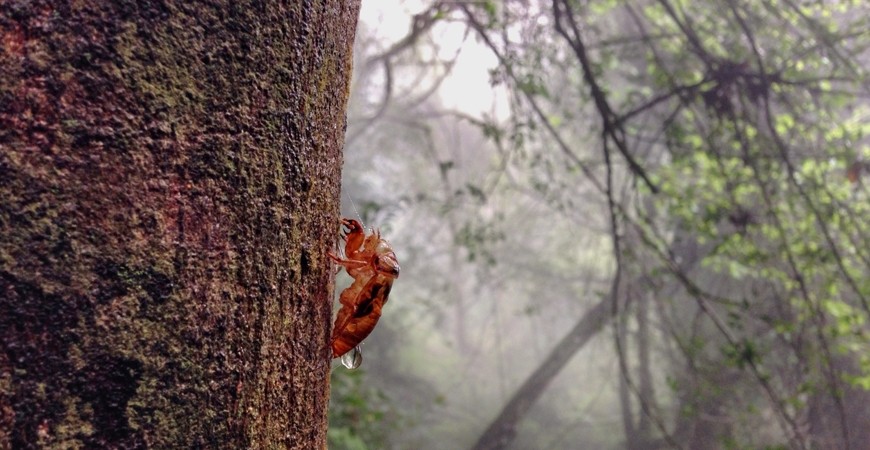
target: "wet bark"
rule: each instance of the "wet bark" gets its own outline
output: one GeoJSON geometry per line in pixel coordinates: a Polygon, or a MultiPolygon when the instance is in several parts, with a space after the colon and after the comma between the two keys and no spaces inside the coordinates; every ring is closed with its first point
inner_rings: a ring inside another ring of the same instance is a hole
{"type": "Polygon", "coordinates": [[[275,2],[77,2],[12,0],[0,3],[0,340],[0,448],[321,448],[325,446],[332,274],[326,254],[337,232],[341,153],[353,39],[359,3],[340,0],[275,2]]]}

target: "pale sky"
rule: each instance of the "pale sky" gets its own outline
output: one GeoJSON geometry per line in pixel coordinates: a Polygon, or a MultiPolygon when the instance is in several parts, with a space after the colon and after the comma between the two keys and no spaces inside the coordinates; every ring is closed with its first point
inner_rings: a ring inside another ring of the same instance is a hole
{"type": "MultiPolygon", "coordinates": [[[[457,22],[441,21],[430,31],[441,47],[440,58],[449,59],[455,55],[458,48],[463,46],[450,75],[441,85],[438,94],[444,107],[462,112],[480,118],[484,112],[503,120],[507,115],[507,94],[503,88],[492,88],[489,79],[489,70],[497,66],[497,60],[491,52],[471,34],[463,41],[465,25],[457,22]]],[[[396,42],[408,33],[412,15],[421,12],[429,5],[430,1],[408,0],[363,0],[361,9],[360,18],[378,38],[388,43],[396,42]]]]}

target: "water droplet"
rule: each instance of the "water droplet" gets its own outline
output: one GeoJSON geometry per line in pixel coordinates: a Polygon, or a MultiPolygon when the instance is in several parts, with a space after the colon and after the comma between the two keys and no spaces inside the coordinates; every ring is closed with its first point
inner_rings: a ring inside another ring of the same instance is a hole
{"type": "Polygon", "coordinates": [[[340,361],[346,368],[351,369],[356,369],[361,365],[362,361],[362,355],[360,347],[356,346],[354,349],[348,352],[341,356],[340,361]]]}

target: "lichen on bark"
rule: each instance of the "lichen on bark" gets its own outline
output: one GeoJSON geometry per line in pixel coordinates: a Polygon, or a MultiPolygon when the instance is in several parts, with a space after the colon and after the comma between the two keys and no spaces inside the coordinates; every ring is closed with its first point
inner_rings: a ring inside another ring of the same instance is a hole
{"type": "Polygon", "coordinates": [[[325,440],[332,277],[326,253],[335,238],[347,89],[358,2],[331,1],[269,2],[71,2],[11,0],[0,5],[0,337],[0,448],[188,447],[322,447],[325,440]]]}

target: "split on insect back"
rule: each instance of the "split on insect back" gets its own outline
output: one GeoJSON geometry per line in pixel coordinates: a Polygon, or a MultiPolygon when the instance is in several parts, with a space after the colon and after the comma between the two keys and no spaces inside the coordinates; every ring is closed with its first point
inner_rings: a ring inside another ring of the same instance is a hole
{"type": "Polygon", "coordinates": [[[335,321],[331,338],[331,346],[334,358],[341,357],[341,363],[350,369],[358,368],[362,361],[362,357],[359,345],[372,331],[380,318],[382,309],[386,303],[394,280],[399,276],[400,268],[393,249],[380,235],[379,231],[372,231],[368,236],[359,221],[345,218],[341,220],[342,228],[342,238],[345,242],[343,258],[328,252],[328,256],[345,269],[354,280],[352,284],[341,293],[339,298],[341,305],[335,321]]]}

